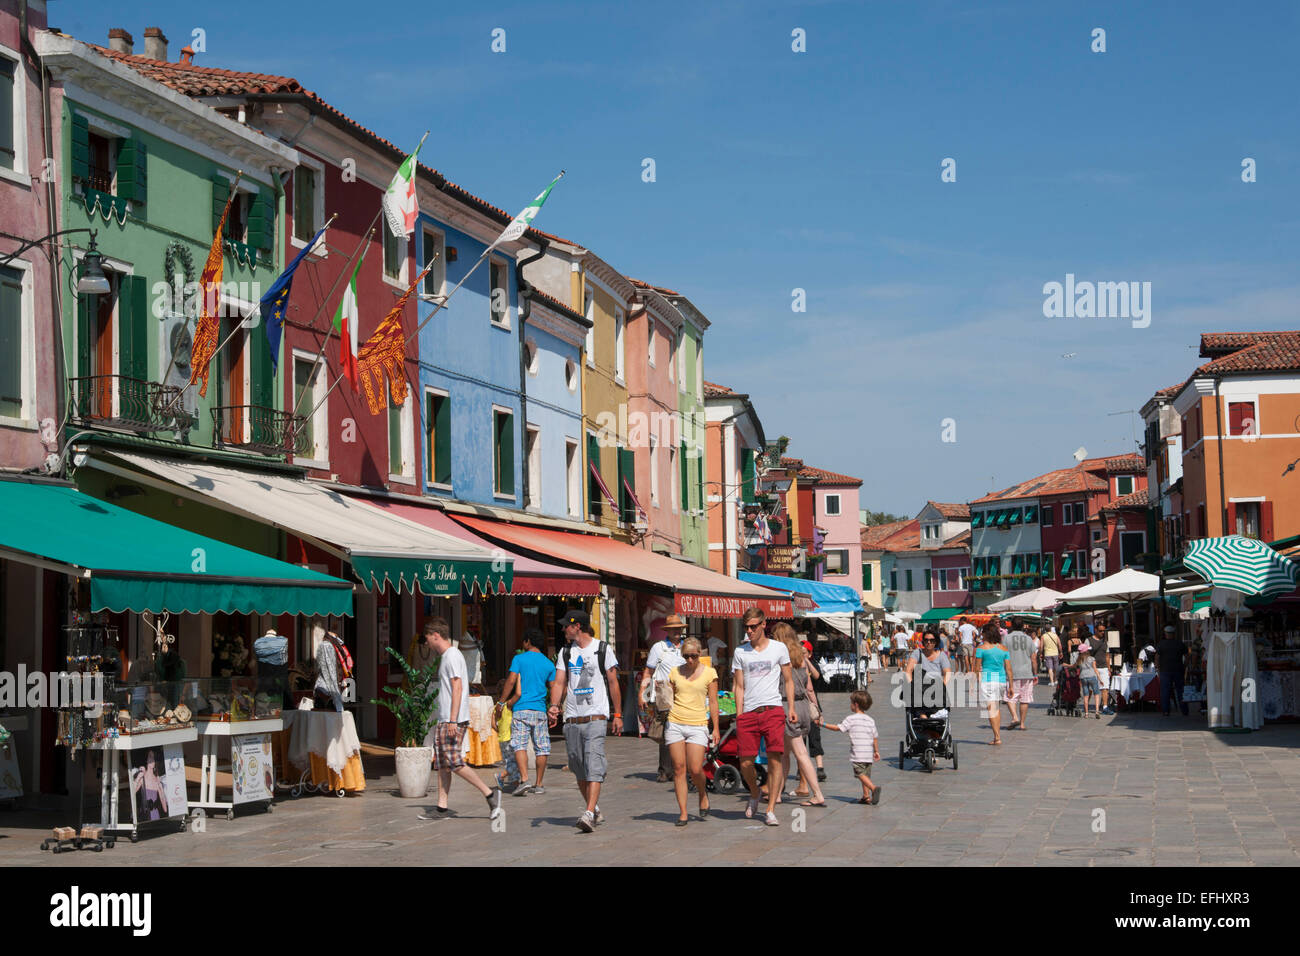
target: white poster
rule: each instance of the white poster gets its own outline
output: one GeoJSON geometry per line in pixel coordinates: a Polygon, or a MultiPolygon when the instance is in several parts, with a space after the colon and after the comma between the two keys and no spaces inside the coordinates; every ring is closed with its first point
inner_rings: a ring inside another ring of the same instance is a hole
{"type": "Polygon", "coordinates": [[[181,744],[171,744],[161,747],[149,747],[132,751],[130,759],[130,776],[133,798],[136,803],[136,820],[141,823],[172,817],[181,817],[188,813],[184,759],[181,744]]]}
{"type": "Polygon", "coordinates": [[[270,734],[254,734],[231,737],[232,753],[233,803],[238,804],[271,800],[274,792],[274,776],[270,734]]]}

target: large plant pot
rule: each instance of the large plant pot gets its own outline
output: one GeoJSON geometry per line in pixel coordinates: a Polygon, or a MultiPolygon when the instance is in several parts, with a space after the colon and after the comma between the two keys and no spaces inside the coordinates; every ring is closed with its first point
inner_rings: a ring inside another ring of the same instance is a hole
{"type": "Polygon", "coordinates": [[[397,747],[395,751],[396,772],[400,796],[407,798],[422,798],[428,793],[431,775],[432,747],[397,747]]]}

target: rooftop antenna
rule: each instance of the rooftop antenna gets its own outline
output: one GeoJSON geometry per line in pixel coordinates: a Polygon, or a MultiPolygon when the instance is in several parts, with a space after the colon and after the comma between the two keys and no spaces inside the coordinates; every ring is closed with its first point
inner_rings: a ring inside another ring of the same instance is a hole
{"type": "MultiPolygon", "coordinates": [[[[1108,413],[1107,417],[1113,417],[1126,414],[1133,416],[1136,414],[1136,410],[1125,410],[1112,413],[1108,413]]],[[[1132,416],[1130,419],[1132,432],[1132,438],[1134,445],[1137,445],[1135,420],[1132,416]]]]}

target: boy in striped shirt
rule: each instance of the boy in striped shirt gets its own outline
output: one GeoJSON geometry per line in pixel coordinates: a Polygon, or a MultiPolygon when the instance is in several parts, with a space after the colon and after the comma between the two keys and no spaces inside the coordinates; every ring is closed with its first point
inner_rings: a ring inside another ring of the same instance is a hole
{"type": "Polygon", "coordinates": [[[872,706],[872,698],[866,691],[858,690],[849,695],[852,712],[838,725],[818,721],[826,729],[848,733],[850,737],[852,769],[862,785],[864,796],[857,802],[864,804],[877,805],[881,798],[881,787],[870,780],[871,764],[880,760],[877,728],[875,722],[866,712],[872,706]]]}

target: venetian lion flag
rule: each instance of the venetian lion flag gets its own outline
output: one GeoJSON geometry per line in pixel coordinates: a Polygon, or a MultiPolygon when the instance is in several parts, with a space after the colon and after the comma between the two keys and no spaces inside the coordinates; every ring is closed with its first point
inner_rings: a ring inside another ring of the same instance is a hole
{"type": "Polygon", "coordinates": [[[340,374],[349,381],[355,393],[358,389],[359,383],[357,367],[357,348],[359,336],[358,325],[359,319],[356,287],[358,275],[365,257],[364,248],[346,288],[334,319],[334,330],[340,333],[340,374]]]}
{"type": "Polygon", "coordinates": [[[398,406],[405,402],[407,395],[407,382],[405,372],[405,339],[402,323],[404,309],[410,297],[429,270],[425,268],[397,301],[388,315],[357,352],[355,370],[359,374],[370,412],[377,415],[384,410],[384,390],[386,382],[392,404],[398,406]]]}
{"type": "Polygon", "coordinates": [[[409,236],[413,231],[418,212],[418,205],[415,180],[418,154],[428,133],[426,132],[414,152],[407,157],[398,169],[383,198],[382,205],[386,220],[393,234],[399,238],[409,236]]]}
{"type": "Polygon", "coordinates": [[[218,312],[220,304],[220,291],[223,274],[223,233],[232,202],[236,195],[240,177],[237,173],[229,192],[221,218],[218,224],[200,280],[201,312],[195,327],[191,356],[191,385],[201,381],[199,394],[205,398],[209,381],[210,362],[217,349],[220,322],[218,312]]]}
{"type": "Polygon", "coordinates": [[[529,227],[556,184],[566,174],[563,169],[543,191],[518,214],[492,244],[491,249],[502,243],[519,239],[529,227]]]}

